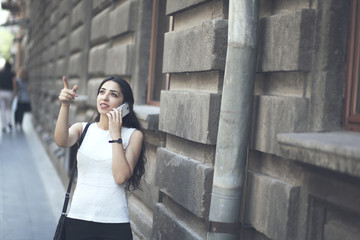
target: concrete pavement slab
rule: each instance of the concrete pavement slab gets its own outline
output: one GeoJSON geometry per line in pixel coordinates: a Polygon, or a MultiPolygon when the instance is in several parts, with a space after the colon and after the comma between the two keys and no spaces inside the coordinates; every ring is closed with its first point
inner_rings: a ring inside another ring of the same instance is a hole
{"type": "Polygon", "coordinates": [[[56,172],[31,123],[31,115],[26,113],[23,126],[23,132],[15,131],[0,134],[0,240],[47,240],[52,239],[61,210],[65,192],[64,188],[56,172]]]}

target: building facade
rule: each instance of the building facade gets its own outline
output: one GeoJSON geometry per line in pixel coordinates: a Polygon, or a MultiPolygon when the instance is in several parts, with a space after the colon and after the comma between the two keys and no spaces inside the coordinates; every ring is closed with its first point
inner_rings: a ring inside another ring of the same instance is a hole
{"type": "MultiPolygon", "coordinates": [[[[31,25],[24,30],[22,62],[28,67],[32,89],[33,117],[37,129],[62,179],[66,182],[71,160],[71,150],[58,148],[52,138],[59,108],[58,95],[62,87],[61,77],[67,75],[70,85],[79,84],[79,97],[71,108],[71,122],[88,120],[96,110],[96,92],[98,84],[106,76],[116,74],[129,81],[134,91],[136,111],[145,133],[148,162],[141,191],[129,193],[129,205],[135,239],[206,239],[210,232],[231,235],[240,232],[235,239],[263,240],[268,239],[307,239],[311,240],[356,239],[360,234],[360,138],[359,130],[360,96],[359,86],[360,50],[360,6],[359,0],[289,0],[257,1],[257,60],[255,64],[254,92],[248,106],[253,106],[249,134],[247,159],[240,201],[241,208],[238,221],[213,230],[209,221],[213,187],[214,168],[217,158],[219,122],[222,112],[223,90],[227,83],[225,73],[230,63],[227,57],[229,31],[231,3],[227,0],[40,0],[23,1],[31,25]]],[[[236,141],[236,137],[229,134],[230,141],[236,141]]]]}

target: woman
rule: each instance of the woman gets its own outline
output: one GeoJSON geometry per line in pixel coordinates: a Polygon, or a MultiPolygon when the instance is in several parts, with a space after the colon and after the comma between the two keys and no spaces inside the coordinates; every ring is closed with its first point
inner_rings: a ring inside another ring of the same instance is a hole
{"type": "MultiPolygon", "coordinates": [[[[65,225],[65,235],[67,240],[74,239],[78,240],[103,239],[132,239],[132,235],[129,220],[129,215],[125,191],[130,189],[134,190],[139,188],[140,180],[144,172],[145,159],[144,154],[144,138],[137,119],[133,110],[134,99],[130,85],[123,79],[116,77],[109,77],[102,81],[98,89],[97,102],[98,115],[88,129],[84,139],[78,151],[77,159],[78,163],[78,179],[71,206],[65,225]],[[130,105],[130,113],[121,119],[121,109],[115,109],[126,102],[130,105]]],[[[64,86],[59,96],[61,106],[56,126],[54,140],[59,147],[70,147],[78,141],[86,123],[75,123],[69,128],[68,123],[69,109],[70,103],[76,98],[77,85],[70,89],[65,77],[62,78],[64,86]]]]}
{"type": "Polygon", "coordinates": [[[15,95],[18,96],[17,107],[15,113],[15,127],[20,128],[18,129],[22,130],[22,125],[23,117],[25,112],[29,112],[31,111],[31,107],[29,93],[28,76],[27,72],[25,68],[21,68],[19,72],[19,76],[16,80],[15,89],[14,87],[15,95]]]}
{"type": "Polygon", "coordinates": [[[12,65],[8,62],[6,62],[3,71],[0,72],[0,111],[2,123],[2,132],[6,132],[8,127],[10,131],[12,127],[11,120],[11,104],[13,97],[13,91],[15,79],[15,74],[12,70],[12,65]]]}

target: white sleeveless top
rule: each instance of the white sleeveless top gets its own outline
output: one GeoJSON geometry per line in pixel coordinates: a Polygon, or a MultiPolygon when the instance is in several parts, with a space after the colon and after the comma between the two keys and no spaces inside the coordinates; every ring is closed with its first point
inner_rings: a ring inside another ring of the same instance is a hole
{"type": "MultiPolygon", "coordinates": [[[[126,195],[124,185],[117,185],[113,177],[112,168],[112,145],[117,143],[108,143],[111,139],[109,131],[100,129],[96,123],[92,123],[89,127],[84,139],[78,151],[77,157],[78,165],[78,175],[76,189],[75,189],[68,217],[71,218],[103,223],[124,223],[130,221],[126,195]]],[[[124,151],[129,143],[131,135],[136,128],[128,128],[122,127],[121,135],[123,142],[124,151]]],[[[83,130],[86,124],[87,123],[83,123],[83,130]]]]}

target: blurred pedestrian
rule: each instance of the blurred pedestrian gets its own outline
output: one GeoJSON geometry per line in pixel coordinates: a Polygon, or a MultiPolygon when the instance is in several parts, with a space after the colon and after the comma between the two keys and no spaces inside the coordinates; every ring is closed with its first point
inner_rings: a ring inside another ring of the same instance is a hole
{"type": "MultiPolygon", "coordinates": [[[[126,240],[133,240],[126,194],[126,190],[134,190],[139,188],[140,181],[145,171],[144,166],[146,160],[144,154],[144,137],[141,131],[139,122],[133,110],[134,99],[130,85],[123,79],[116,77],[108,77],[102,81],[98,89],[96,103],[98,114],[94,121],[90,121],[90,125],[83,141],[78,151],[77,159],[78,163],[78,178],[71,205],[65,224],[65,240],[89,240],[93,239],[126,240]],[[130,110],[126,116],[121,117],[124,110],[117,108],[127,101],[130,110]]],[[[61,147],[70,147],[78,141],[87,122],[74,123],[69,129],[69,105],[76,96],[77,85],[70,89],[65,77],[63,77],[64,86],[59,96],[61,103],[60,111],[56,125],[54,139],[57,145],[61,147]]]]}
{"type": "Polygon", "coordinates": [[[31,107],[29,93],[30,87],[28,83],[28,75],[27,70],[23,67],[19,70],[19,74],[16,80],[14,88],[15,94],[17,97],[17,105],[15,113],[15,127],[21,130],[22,130],[22,125],[23,117],[25,112],[29,112],[31,111],[31,107]]]}
{"type": "Polygon", "coordinates": [[[2,122],[2,132],[6,132],[8,127],[10,131],[12,127],[11,120],[11,104],[13,97],[13,90],[15,82],[15,74],[12,70],[12,65],[7,61],[5,64],[3,71],[0,72],[0,114],[2,122]]]}

